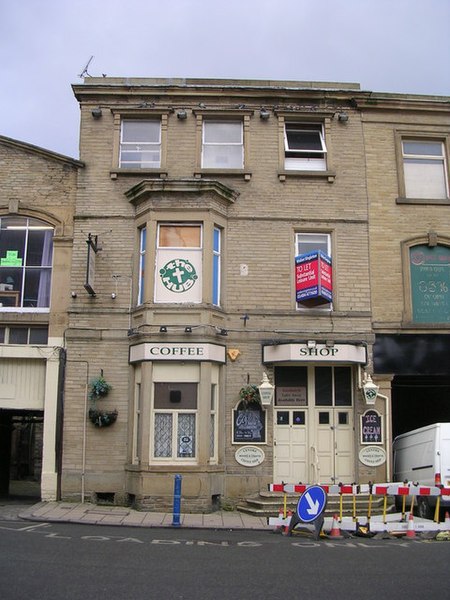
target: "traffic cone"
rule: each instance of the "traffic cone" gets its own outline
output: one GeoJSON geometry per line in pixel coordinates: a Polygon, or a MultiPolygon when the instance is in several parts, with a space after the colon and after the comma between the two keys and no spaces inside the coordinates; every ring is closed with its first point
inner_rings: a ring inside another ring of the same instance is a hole
{"type": "Polygon", "coordinates": [[[341,538],[343,537],[338,523],[338,518],[336,514],[333,516],[332,527],[329,534],[330,539],[331,538],[341,538]]]}
{"type": "Polygon", "coordinates": [[[290,524],[292,517],[292,511],[290,510],[288,510],[287,515],[288,522],[283,527],[282,534],[285,535],[289,535],[290,524]]]}
{"type": "Polygon", "coordinates": [[[408,525],[406,535],[407,538],[415,538],[416,536],[416,534],[414,528],[414,524],[413,515],[411,512],[409,515],[408,521],[408,525]]]}
{"type": "MultiPolygon", "coordinates": [[[[281,519],[279,520],[284,519],[284,509],[282,508],[280,508],[278,518],[281,519]]],[[[282,528],[281,524],[274,527],[274,533],[278,533],[281,532],[282,528]]]]}
{"type": "Polygon", "coordinates": [[[445,516],[445,520],[444,525],[446,530],[450,530],[450,515],[448,511],[446,511],[445,516]]]}

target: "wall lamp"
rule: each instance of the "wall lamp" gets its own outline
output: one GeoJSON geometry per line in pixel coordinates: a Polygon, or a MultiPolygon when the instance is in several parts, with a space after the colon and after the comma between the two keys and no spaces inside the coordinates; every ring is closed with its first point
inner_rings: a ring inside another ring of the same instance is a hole
{"type": "Polygon", "coordinates": [[[221,328],[220,330],[219,328],[218,334],[222,336],[228,336],[228,331],[225,329],[221,328]]]}
{"type": "Polygon", "coordinates": [[[345,112],[340,112],[342,113],[338,113],[338,120],[343,123],[344,123],[348,122],[349,118],[348,114],[345,112]]]}
{"type": "Polygon", "coordinates": [[[167,333],[167,326],[161,326],[159,330],[160,333],[167,333]]]}
{"type": "Polygon", "coordinates": [[[177,118],[181,120],[183,120],[187,119],[187,111],[184,109],[180,109],[182,110],[178,110],[177,114],[177,118]]]}
{"type": "Polygon", "coordinates": [[[192,327],[188,326],[186,326],[184,330],[186,334],[187,333],[192,333],[192,327]]]}
{"type": "Polygon", "coordinates": [[[265,109],[266,108],[261,108],[260,113],[260,118],[263,120],[268,120],[270,116],[270,112],[265,109]]]}
{"type": "Polygon", "coordinates": [[[307,343],[307,347],[310,348],[315,348],[316,346],[316,341],[314,340],[308,340],[307,343]]]}
{"type": "Polygon", "coordinates": [[[97,108],[92,109],[91,113],[94,119],[98,119],[102,117],[102,109],[99,107],[95,107],[97,108]]]}

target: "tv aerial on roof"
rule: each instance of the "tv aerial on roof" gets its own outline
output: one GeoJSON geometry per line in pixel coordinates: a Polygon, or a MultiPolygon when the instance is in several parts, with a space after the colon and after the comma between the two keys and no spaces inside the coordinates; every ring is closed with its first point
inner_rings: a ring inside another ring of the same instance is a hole
{"type": "Polygon", "coordinates": [[[84,68],[80,74],[79,75],[80,78],[82,78],[86,76],[90,77],[92,76],[88,73],[88,69],[90,64],[94,57],[94,55],[92,55],[86,64],[84,68]]]}

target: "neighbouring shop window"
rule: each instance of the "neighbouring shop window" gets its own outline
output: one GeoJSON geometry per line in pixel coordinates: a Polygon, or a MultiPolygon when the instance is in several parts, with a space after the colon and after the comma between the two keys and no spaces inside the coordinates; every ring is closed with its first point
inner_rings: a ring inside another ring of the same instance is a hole
{"type": "Polygon", "coordinates": [[[0,218],[0,309],[48,309],[50,305],[53,251],[53,227],[37,219],[16,216],[0,218]]]}
{"type": "Polygon", "coordinates": [[[308,310],[312,308],[331,311],[333,290],[332,279],[331,235],[326,233],[296,233],[295,238],[295,258],[296,304],[298,309],[308,310]]]}
{"type": "Polygon", "coordinates": [[[142,304],[144,301],[144,293],[145,271],[145,263],[146,245],[147,231],[146,227],[142,227],[139,231],[139,238],[140,242],[139,247],[139,271],[138,304],[142,304]]]}
{"type": "Polygon", "coordinates": [[[195,459],[196,453],[197,387],[197,383],[161,383],[154,383],[154,402],[153,455],[155,459],[170,459],[174,460],[195,459]]]}
{"type": "Polygon", "coordinates": [[[159,168],[161,163],[161,121],[157,119],[153,120],[134,119],[123,119],[121,125],[120,151],[119,164],[120,168],[140,168],[144,169],[159,168]]]}
{"type": "Polygon", "coordinates": [[[203,125],[202,156],[202,168],[237,169],[242,169],[244,165],[243,121],[222,121],[204,120],[203,125]]]}
{"type": "Polygon", "coordinates": [[[413,246],[409,250],[409,261],[411,288],[412,320],[417,323],[450,323],[450,246],[438,245],[431,247],[425,244],[413,246]]]}
{"type": "Polygon", "coordinates": [[[155,282],[155,302],[176,303],[200,303],[202,299],[202,225],[185,223],[160,223],[158,227],[155,282]]]}
{"type": "Polygon", "coordinates": [[[413,139],[404,139],[402,142],[402,150],[405,189],[406,198],[443,199],[448,198],[447,170],[444,143],[439,140],[413,139]]]}
{"type": "Polygon", "coordinates": [[[266,414],[260,405],[250,406],[241,402],[233,412],[233,443],[266,443],[266,414]]]}
{"type": "Polygon", "coordinates": [[[47,345],[48,341],[48,326],[38,327],[34,326],[30,327],[22,326],[11,326],[9,327],[0,327],[0,343],[11,344],[47,345]]]}
{"type": "Polygon", "coordinates": [[[307,367],[275,367],[275,402],[276,406],[308,406],[307,385],[307,367]]]}

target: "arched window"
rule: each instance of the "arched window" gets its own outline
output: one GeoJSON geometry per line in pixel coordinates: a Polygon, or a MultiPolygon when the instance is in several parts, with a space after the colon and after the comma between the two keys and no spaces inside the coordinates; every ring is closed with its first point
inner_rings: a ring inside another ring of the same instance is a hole
{"type": "Polygon", "coordinates": [[[53,247],[53,227],[38,219],[15,216],[0,217],[0,310],[17,308],[32,309],[48,309],[50,305],[50,299],[53,247]]]}

